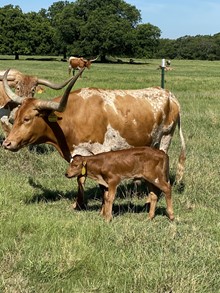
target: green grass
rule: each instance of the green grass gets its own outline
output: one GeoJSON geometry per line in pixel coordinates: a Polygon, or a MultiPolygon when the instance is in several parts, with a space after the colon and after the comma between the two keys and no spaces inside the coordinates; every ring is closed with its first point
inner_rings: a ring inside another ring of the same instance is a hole
{"type": "MultiPolygon", "coordinates": [[[[64,174],[68,164],[57,153],[47,146],[45,153],[30,152],[27,148],[13,154],[0,148],[0,273],[0,292],[9,293],[51,292],[80,293],[88,292],[111,293],[220,293],[220,287],[220,203],[219,199],[220,183],[220,131],[220,112],[219,107],[220,89],[219,85],[220,75],[220,62],[172,60],[173,71],[165,73],[165,87],[169,89],[177,96],[182,108],[182,121],[187,150],[187,159],[184,179],[185,187],[180,193],[177,188],[173,188],[173,197],[175,221],[171,223],[164,215],[165,204],[164,197],[159,200],[155,219],[151,221],[147,220],[147,215],[144,205],[144,195],[139,194],[128,185],[122,184],[119,189],[120,196],[115,199],[113,221],[109,224],[105,223],[99,215],[101,202],[98,188],[93,181],[88,180],[86,184],[86,195],[88,199],[88,211],[72,211],[71,206],[77,191],[76,181],[65,178],[64,174]]],[[[90,70],[85,71],[82,78],[77,81],[75,88],[91,86],[106,88],[140,88],[160,85],[160,71],[156,69],[161,60],[148,60],[143,64],[104,64],[94,63],[90,70]]],[[[55,61],[27,61],[23,57],[20,61],[9,60],[0,60],[1,70],[12,67],[25,73],[59,82],[68,78],[67,63],[55,61]]],[[[171,176],[175,175],[177,160],[180,149],[178,134],[176,132],[169,152],[171,164],[171,176]]],[[[63,93],[58,91],[46,89],[44,93],[36,96],[47,100],[63,93]]]]}

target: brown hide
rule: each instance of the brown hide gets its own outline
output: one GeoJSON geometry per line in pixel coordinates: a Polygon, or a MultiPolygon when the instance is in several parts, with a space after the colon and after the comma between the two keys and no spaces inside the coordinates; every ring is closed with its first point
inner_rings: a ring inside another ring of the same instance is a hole
{"type": "MultiPolygon", "coordinates": [[[[59,113],[55,112],[57,117],[51,120],[49,116],[50,112],[38,108],[38,99],[25,99],[16,114],[14,125],[7,139],[2,144],[7,150],[16,151],[25,146],[31,144],[48,143],[54,145],[65,160],[69,162],[72,156],[77,154],[84,155],[90,155],[109,151],[141,146],[150,146],[162,149],[167,153],[176,125],[178,125],[181,142],[181,150],[177,172],[178,178],[175,179],[179,182],[183,176],[185,156],[185,145],[181,127],[179,103],[171,92],[160,88],[149,88],[137,90],[107,90],[92,88],[84,88],[73,91],[69,95],[67,105],[64,112],[59,113]]],[[[83,196],[78,192],[77,205],[83,205],[83,196]]],[[[79,190],[83,190],[81,183],[79,181],[79,190]]],[[[57,97],[53,101],[59,101],[61,97],[57,97]]]]}
{"type": "MultiPolygon", "coordinates": [[[[14,80],[9,82],[10,86],[15,89],[15,93],[20,96],[25,96],[30,98],[34,96],[37,86],[38,79],[35,77],[23,75],[22,73],[17,71],[13,71],[14,76],[14,80]]],[[[5,137],[7,137],[11,129],[12,125],[10,121],[12,111],[17,109],[17,104],[11,101],[6,95],[1,80],[0,82],[0,107],[3,109],[0,109],[0,120],[2,129],[5,137]],[[6,110],[7,108],[7,113],[2,111],[6,110]]]]}
{"type": "MultiPolygon", "coordinates": [[[[9,84],[11,87],[15,89],[15,93],[20,96],[28,97],[30,98],[34,96],[36,89],[38,85],[38,78],[34,76],[32,76],[26,75],[16,70],[12,69],[11,69],[8,76],[9,84]]],[[[3,78],[4,71],[2,71],[1,73],[0,71],[0,76],[1,76],[0,80],[4,79],[3,78]]],[[[1,102],[0,106],[4,106],[4,102],[3,104],[1,100],[1,102]]],[[[2,87],[2,82],[0,82],[0,83],[2,87]]]]}
{"type": "Polygon", "coordinates": [[[167,204],[167,212],[170,219],[173,220],[174,218],[171,196],[171,187],[168,181],[169,179],[169,162],[168,155],[162,151],[148,147],[141,147],[137,148],[133,148],[124,150],[114,151],[99,154],[92,156],[75,156],[69,166],[65,175],[69,178],[79,176],[84,176],[92,179],[102,186],[104,191],[103,198],[103,203],[101,213],[108,222],[112,217],[112,206],[115,196],[117,187],[122,180],[127,179],[138,179],[142,178],[146,180],[150,183],[150,189],[151,205],[149,215],[150,220],[154,217],[157,198],[158,190],[164,192],[167,204]]]}
{"type": "Polygon", "coordinates": [[[70,75],[72,68],[74,72],[75,69],[81,69],[86,67],[86,68],[90,69],[91,64],[93,60],[89,60],[85,59],[82,57],[70,57],[68,61],[69,64],[68,71],[70,75]]]}
{"type": "MultiPolygon", "coordinates": [[[[21,97],[32,98],[35,94],[36,91],[40,93],[43,89],[39,84],[55,89],[60,89],[64,87],[70,80],[70,79],[60,84],[54,84],[47,80],[40,79],[35,76],[26,75],[14,69],[10,69],[9,73],[7,77],[8,83],[10,87],[14,89],[15,94],[21,97]]],[[[9,121],[10,118],[12,118],[11,112],[16,110],[18,105],[10,100],[10,99],[5,93],[2,82],[5,71],[1,71],[0,74],[0,119],[2,127],[4,131],[4,135],[8,137],[12,125],[9,121]],[[6,110],[9,111],[6,116],[6,110]]]]}

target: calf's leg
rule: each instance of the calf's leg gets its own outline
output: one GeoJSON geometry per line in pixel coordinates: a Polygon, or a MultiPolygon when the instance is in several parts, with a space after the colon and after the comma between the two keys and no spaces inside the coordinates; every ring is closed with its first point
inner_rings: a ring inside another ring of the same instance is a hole
{"type": "Polygon", "coordinates": [[[73,208],[76,209],[85,209],[86,207],[84,199],[84,187],[86,179],[86,177],[84,176],[78,176],[77,178],[78,188],[77,197],[75,203],[73,203],[73,208]]]}
{"type": "Polygon", "coordinates": [[[165,194],[165,198],[167,207],[167,213],[170,220],[174,220],[174,214],[172,202],[171,193],[171,187],[170,183],[168,183],[166,182],[165,186],[161,189],[164,193],[165,194]]]}
{"type": "Polygon", "coordinates": [[[104,186],[100,184],[101,185],[99,185],[101,190],[102,196],[102,204],[100,212],[100,216],[101,214],[103,217],[104,209],[104,198],[108,196],[106,193],[108,192],[108,188],[107,188],[104,186]]]}
{"type": "Polygon", "coordinates": [[[158,198],[157,193],[158,193],[158,189],[152,184],[148,182],[147,183],[147,184],[149,192],[147,199],[147,201],[146,202],[150,204],[150,208],[149,210],[148,217],[151,221],[155,216],[155,211],[157,203],[158,198]]]}
{"type": "Polygon", "coordinates": [[[151,221],[155,216],[155,211],[157,203],[157,199],[158,199],[156,194],[155,193],[151,191],[149,195],[150,199],[150,207],[148,215],[148,217],[151,221]]]}
{"type": "Polygon", "coordinates": [[[101,213],[105,220],[108,222],[112,220],[112,210],[113,202],[115,197],[117,185],[113,183],[111,184],[109,184],[109,186],[108,190],[105,190],[103,200],[104,198],[104,201],[102,207],[101,213]]]}

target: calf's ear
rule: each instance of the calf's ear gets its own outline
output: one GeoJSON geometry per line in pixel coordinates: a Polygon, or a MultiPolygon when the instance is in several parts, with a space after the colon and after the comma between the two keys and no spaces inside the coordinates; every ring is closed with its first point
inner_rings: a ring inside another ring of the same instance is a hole
{"type": "Polygon", "coordinates": [[[83,161],[82,165],[82,169],[81,174],[82,175],[84,176],[86,173],[86,165],[87,165],[86,161],[83,161]]]}

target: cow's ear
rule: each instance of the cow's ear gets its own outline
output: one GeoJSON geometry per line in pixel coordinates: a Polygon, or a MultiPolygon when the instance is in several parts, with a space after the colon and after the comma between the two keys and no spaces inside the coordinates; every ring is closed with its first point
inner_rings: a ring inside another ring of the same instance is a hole
{"type": "Polygon", "coordinates": [[[47,118],[48,120],[48,118],[51,113],[51,111],[45,110],[41,110],[37,109],[38,114],[36,115],[40,117],[47,118]]]}
{"type": "Polygon", "coordinates": [[[48,121],[51,122],[57,122],[58,118],[58,117],[53,111],[49,113],[51,114],[48,115],[48,121]]]}
{"type": "Polygon", "coordinates": [[[43,93],[45,90],[44,88],[38,85],[36,88],[36,92],[39,94],[43,93]]]}

